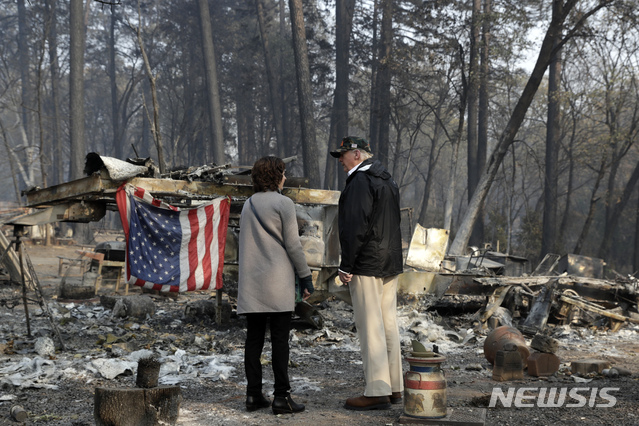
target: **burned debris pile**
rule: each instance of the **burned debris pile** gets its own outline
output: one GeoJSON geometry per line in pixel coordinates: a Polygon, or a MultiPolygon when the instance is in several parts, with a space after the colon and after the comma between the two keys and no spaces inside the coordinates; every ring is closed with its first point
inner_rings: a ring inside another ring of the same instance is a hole
{"type": "Polygon", "coordinates": [[[543,330],[547,323],[562,325],[589,326],[595,325],[616,331],[625,323],[639,323],[639,314],[637,310],[637,301],[639,280],[633,277],[622,278],[618,276],[613,280],[560,273],[558,276],[528,277],[475,277],[472,281],[474,289],[457,290],[457,294],[468,292],[480,293],[487,296],[487,301],[479,316],[481,322],[493,328],[499,325],[517,325],[523,332],[531,336],[543,330]]]}
{"type": "MultiPolygon", "coordinates": [[[[83,258],[84,269],[78,279],[85,282],[86,298],[53,295],[32,312],[33,336],[25,338],[25,321],[19,305],[2,308],[0,351],[6,358],[0,367],[1,404],[19,402],[28,409],[34,409],[24,395],[28,389],[59,391],[79,384],[107,392],[137,385],[134,376],[144,358],[160,363],[156,388],[179,386],[184,393],[183,407],[194,403],[188,398],[199,388],[214,388],[232,410],[225,414],[241,416],[242,401],[237,397],[243,378],[243,345],[245,337],[243,318],[236,314],[233,288],[237,273],[237,237],[241,207],[252,191],[247,169],[213,165],[172,171],[161,176],[149,162],[138,161],[131,172],[120,172],[121,164],[93,155],[86,179],[26,193],[30,207],[41,209],[56,206],[52,216],[72,221],[92,221],[102,212],[115,209],[114,195],[122,180],[133,181],[164,200],[186,207],[222,194],[232,199],[224,266],[224,294],[211,291],[166,296],[108,283],[122,281],[124,242],[115,239],[101,242],[81,256],[72,246],[56,255],[46,271],[36,263],[37,273],[45,275],[48,296],[64,277],[73,259],[83,258]],[[68,350],[62,350],[51,323],[57,324],[68,350]]],[[[473,250],[469,256],[445,257],[448,232],[421,228],[420,244],[410,244],[405,273],[401,275],[398,319],[404,355],[416,340],[445,355],[450,391],[479,382],[541,379],[563,380],[620,379],[631,370],[614,361],[628,355],[618,342],[639,336],[637,303],[638,279],[613,273],[604,279],[604,261],[573,255],[547,257],[531,274],[524,274],[526,259],[489,249],[473,250]],[[486,342],[499,341],[490,360],[487,356],[486,342]],[[503,342],[491,333],[510,328],[503,342]]],[[[307,190],[301,177],[298,182],[288,178],[284,192],[295,201],[303,245],[312,269],[316,292],[310,302],[298,305],[291,337],[291,363],[298,369],[292,379],[293,393],[323,400],[333,385],[360,381],[359,344],[346,289],[334,280],[338,264],[337,227],[337,191],[307,190]]],[[[48,221],[41,218],[24,220],[24,226],[48,221]]],[[[20,278],[18,257],[14,257],[14,275],[20,278]]]]}

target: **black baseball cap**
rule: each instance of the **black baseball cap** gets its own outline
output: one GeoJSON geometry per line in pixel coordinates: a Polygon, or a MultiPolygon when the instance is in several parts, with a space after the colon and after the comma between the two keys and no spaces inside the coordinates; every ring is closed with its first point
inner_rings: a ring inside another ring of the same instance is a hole
{"type": "Polygon", "coordinates": [[[331,155],[336,158],[339,158],[342,152],[357,149],[365,151],[371,153],[370,145],[366,139],[354,136],[348,136],[343,138],[341,142],[339,147],[335,150],[330,152],[331,155]]]}

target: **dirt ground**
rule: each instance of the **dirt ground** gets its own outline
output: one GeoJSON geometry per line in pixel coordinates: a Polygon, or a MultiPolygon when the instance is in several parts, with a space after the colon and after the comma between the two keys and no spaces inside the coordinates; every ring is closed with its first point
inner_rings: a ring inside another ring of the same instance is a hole
{"type": "MultiPolygon", "coordinates": [[[[178,366],[171,374],[161,376],[160,383],[180,385],[183,398],[177,425],[268,425],[272,424],[357,425],[381,424],[392,425],[407,423],[401,403],[383,411],[356,412],[343,409],[344,399],[363,393],[363,376],[359,348],[350,307],[342,301],[330,300],[315,305],[325,320],[321,331],[297,320],[291,335],[291,379],[294,399],[306,405],[304,413],[275,416],[268,409],[247,413],[244,408],[246,382],[242,362],[245,331],[243,319],[232,313],[229,324],[219,326],[212,319],[185,317],[185,307],[196,300],[210,298],[210,294],[186,294],[174,299],[155,296],[156,314],[145,320],[117,318],[95,298],[85,301],[65,301],[55,297],[60,280],[58,276],[58,256],[77,257],[74,246],[28,246],[27,250],[45,292],[66,348],[42,359],[34,349],[37,337],[52,336],[50,322],[36,304],[30,305],[32,338],[27,338],[25,316],[21,305],[11,306],[21,292],[18,287],[0,283],[0,417],[0,424],[18,424],[9,418],[10,407],[20,404],[28,413],[27,424],[68,425],[92,425],[95,387],[135,387],[135,372],[130,369],[108,380],[97,367],[97,360],[123,361],[145,349],[160,355],[167,365],[178,366]],[[31,374],[26,364],[40,362],[40,373],[31,374]]],[[[525,375],[523,381],[497,382],[492,380],[492,370],[482,351],[486,333],[475,329],[471,313],[443,317],[427,309],[429,304],[422,299],[399,305],[403,352],[408,356],[413,338],[428,346],[435,344],[447,359],[443,365],[447,383],[447,405],[449,412],[476,422],[485,414],[486,425],[539,425],[562,424],[607,425],[639,425],[639,326],[626,323],[616,334],[601,327],[549,327],[559,344],[560,371],[552,377],[542,379],[525,375]],[[493,388],[509,389],[533,388],[526,395],[538,395],[537,388],[566,388],[583,388],[580,393],[589,399],[584,407],[541,407],[535,403],[531,408],[502,407],[488,408],[493,388]],[[570,374],[570,361],[588,358],[601,359],[634,372],[631,376],[611,378],[600,375],[580,379],[570,374]],[[598,407],[607,400],[588,397],[594,388],[615,388],[608,393],[617,399],[613,407],[598,407]]],[[[264,359],[265,393],[271,394],[273,382],[270,367],[270,347],[267,342],[264,359]]],[[[404,372],[410,368],[404,361],[404,372]]]]}

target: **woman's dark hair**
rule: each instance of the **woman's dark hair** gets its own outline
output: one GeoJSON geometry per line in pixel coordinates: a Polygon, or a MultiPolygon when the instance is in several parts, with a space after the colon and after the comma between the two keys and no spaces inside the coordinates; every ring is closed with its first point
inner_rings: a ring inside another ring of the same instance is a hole
{"type": "Polygon", "coordinates": [[[251,170],[251,175],[253,183],[254,192],[274,191],[278,190],[279,185],[282,179],[285,169],[285,164],[282,159],[272,156],[266,156],[268,157],[263,157],[256,161],[251,170]]]}

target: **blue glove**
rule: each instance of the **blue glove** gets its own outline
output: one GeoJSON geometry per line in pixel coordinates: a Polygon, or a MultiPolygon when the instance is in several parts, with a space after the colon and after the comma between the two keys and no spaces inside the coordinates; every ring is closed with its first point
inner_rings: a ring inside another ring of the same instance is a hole
{"type": "Polygon", "coordinates": [[[302,295],[304,294],[304,290],[308,290],[308,293],[311,294],[314,292],[314,288],[312,279],[312,275],[303,278],[299,278],[300,287],[300,291],[302,295]]]}

